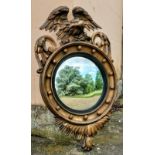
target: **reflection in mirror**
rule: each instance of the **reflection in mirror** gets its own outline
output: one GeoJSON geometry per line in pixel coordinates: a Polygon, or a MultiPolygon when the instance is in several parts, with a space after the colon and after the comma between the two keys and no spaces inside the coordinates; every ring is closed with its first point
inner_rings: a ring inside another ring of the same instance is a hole
{"type": "Polygon", "coordinates": [[[80,56],[75,56],[68,59],[62,62],[56,72],[55,81],[55,87],[57,95],[63,104],[70,108],[74,110],[86,110],[90,108],[95,105],[98,101],[102,94],[102,91],[105,84],[100,71],[99,69],[94,62],[87,58],[80,56]]]}

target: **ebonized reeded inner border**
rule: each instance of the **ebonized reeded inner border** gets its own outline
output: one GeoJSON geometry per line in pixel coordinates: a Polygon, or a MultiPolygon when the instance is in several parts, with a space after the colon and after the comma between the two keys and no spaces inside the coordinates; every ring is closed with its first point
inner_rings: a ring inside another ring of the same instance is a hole
{"type": "Polygon", "coordinates": [[[101,104],[104,99],[106,95],[107,89],[107,80],[108,82],[107,77],[105,71],[102,65],[97,59],[98,58],[96,58],[91,55],[86,53],[81,53],[82,52],[78,53],[72,53],[66,56],[64,56],[64,58],[57,64],[55,69],[54,70],[52,79],[52,83],[54,95],[56,97],[56,101],[57,100],[59,105],[64,109],[73,114],[76,114],[81,115],[90,113],[96,110],[99,105],[101,105],[101,104]],[[89,108],[84,110],[78,110],[72,109],[65,105],[61,100],[57,94],[55,86],[55,81],[56,73],[60,65],[66,60],[73,57],[79,57],[77,56],[86,58],[92,61],[99,69],[102,75],[102,78],[104,83],[104,87],[102,91],[102,94],[98,101],[97,100],[96,104],[89,108]]]}

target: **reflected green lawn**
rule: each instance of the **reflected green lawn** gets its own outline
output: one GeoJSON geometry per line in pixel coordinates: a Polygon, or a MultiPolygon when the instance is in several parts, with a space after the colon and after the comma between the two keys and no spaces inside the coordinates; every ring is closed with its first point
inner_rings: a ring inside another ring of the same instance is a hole
{"type": "Polygon", "coordinates": [[[79,95],[71,96],[62,96],[59,98],[63,97],[64,99],[64,97],[71,98],[87,98],[95,96],[98,96],[102,94],[102,90],[98,90],[94,91],[88,94],[79,95]]]}
{"type": "Polygon", "coordinates": [[[79,110],[85,110],[90,108],[95,105],[101,96],[102,90],[99,90],[92,92],[88,94],[81,95],[71,96],[61,96],[60,98],[61,100],[64,104],[72,109],[79,110]]]}

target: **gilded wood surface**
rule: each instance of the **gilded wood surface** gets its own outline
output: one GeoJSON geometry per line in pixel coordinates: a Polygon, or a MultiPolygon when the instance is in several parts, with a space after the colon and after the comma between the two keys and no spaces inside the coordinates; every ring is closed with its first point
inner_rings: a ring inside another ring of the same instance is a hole
{"type": "Polygon", "coordinates": [[[92,149],[93,145],[92,138],[103,125],[108,121],[112,106],[115,100],[117,90],[116,85],[117,79],[111,56],[111,51],[110,42],[108,38],[104,33],[100,32],[94,32],[93,36],[88,36],[84,29],[93,30],[101,27],[95,23],[87,11],[80,7],[75,7],[72,11],[74,19],[68,22],[67,16],[69,9],[64,6],[57,8],[51,12],[48,18],[40,28],[51,31],[55,31],[59,40],[61,40],[59,49],[55,42],[51,37],[47,36],[43,36],[38,39],[36,43],[35,49],[35,53],[37,61],[39,65],[39,69],[37,71],[40,75],[40,91],[43,99],[45,103],[50,110],[56,117],[56,123],[62,131],[68,134],[73,134],[77,137],[83,140],[83,149],[88,150],[92,149]],[[86,113],[73,113],[64,108],[59,102],[56,97],[53,89],[54,87],[51,81],[54,77],[54,73],[58,64],[66,57],[72,54],[77,54],[80,53],[84,53],[94,58],[101,64],[104,69],[106,75],[107,81],[107,89],[106,94],[100,105],[94,109],[86,113]],[[45,44],[49,41],[50,47],[45,44]]]}

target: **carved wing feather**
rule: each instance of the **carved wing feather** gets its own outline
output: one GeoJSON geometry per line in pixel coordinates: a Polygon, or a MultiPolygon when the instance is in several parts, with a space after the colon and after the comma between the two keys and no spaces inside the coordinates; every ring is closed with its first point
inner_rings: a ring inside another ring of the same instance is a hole
{"type": "Polygon", "coordinates": [[[88,12],[83,9],[83,16],[84,16],[86,21],[90,22],[91,25],[89,25],[95,29],[100,28],[101,28],[92,18],[88,13],[88,12]]]}
{"type": "Polygon", "coordinates": [[[63,24],[68,21],[67,19],[67,15],[69,11],[69,8],[65,6],[61,6],[55,9],[51,12],[46,20],[40,28],[41,30],[45,29],[47,32],[49,29],[50,33],[51,31],[55,31],[63,24]]]}
{"type": "Polygon", "coordinates": [[[75,21],[76,19],[84,21],[84,25],[86,29],[90,30],[91,29],[92,30],[97,29],[101,29],[101,28],[92,18],[88,13],[88,12],[83,9],[84,8],[79,7],[75,7],[75,9],[74,7],[72,11],[75,21]]]}

